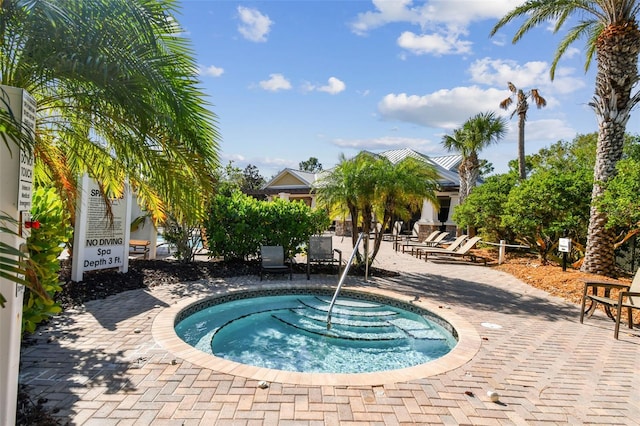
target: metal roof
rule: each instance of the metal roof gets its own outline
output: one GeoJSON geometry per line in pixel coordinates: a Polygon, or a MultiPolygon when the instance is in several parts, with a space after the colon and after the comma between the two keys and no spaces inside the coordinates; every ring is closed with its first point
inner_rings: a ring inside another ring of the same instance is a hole
{"type": "MultiPolygon", "coordinates": [[[[459,177],[458,173],[447,168],[432,158],[408,148],[392,150],[385,151],[379,154],[373,154],[386,157],[393,163],[395,164],[408,157],[414,158],[424,161],[429,164],[433,165],[436,169],[440,177],[438,183],[442,188],[459,187],[459,177]]],[[[450,159],[447,161],[443,161],[444,164],[454,164],[454,159],[450,159]]],[[[459,157],[457,161],[460,161],[461,157],[459,156],[445,156],[448,157],[459,157]]],[[[438,158],[445,158],[443,157],[435,157],[438,158]]]]}
{"type": "Polygon", "coordinates": [[[434,157],[430,157],[431,160],[446,169],[452,171],[456,171],[462,160],[462,156],[458,154],[453,154],[451,155],[442,156],[434,157]]]}

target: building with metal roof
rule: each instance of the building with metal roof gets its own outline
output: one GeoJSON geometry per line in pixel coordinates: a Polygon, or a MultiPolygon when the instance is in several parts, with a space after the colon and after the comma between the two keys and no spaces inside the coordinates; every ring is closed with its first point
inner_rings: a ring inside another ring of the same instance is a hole
{"type": "MultiPolygon", "coordinates": [[[[434,167],[439,174],[437,195],[439,203],[438,207],[425,200],[421,210],[412,220],[405,224],[404,228],[410,230],[415,222],[419,223],[421,233],[427,233],[437,229],[446,230],[455,234],[458,228],[451,218],[454,209],[459,203],[459,179],[458,168],[462,160],[462,155],[450,155],[434,157],[430,157],[408,148],[404,148],[376,153],[365,151],[371,154],[388,158],[394,165],[408,157],[424,161],[434,167]]],[[[311,173],[289,168],[285,168],[265,184],[260,192],[268,197],[267,199],[281,198],[293,201],[302,201],[312,208],[316,206],[316,195],[313,190],[314,184],[319,181],[322,175],[331,171],[329,170],[318,173],[311,173]]]]}

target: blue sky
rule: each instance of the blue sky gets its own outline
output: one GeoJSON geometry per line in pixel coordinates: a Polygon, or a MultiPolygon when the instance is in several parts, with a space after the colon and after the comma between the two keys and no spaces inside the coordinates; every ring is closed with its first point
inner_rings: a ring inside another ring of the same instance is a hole
{"type": "MultiPolygon", "coordinates": [[[[596,117],[588,104],[593,96],[596,63],[585,73],[584,41],[577,41],[562,59],[553,82],[549,79],[549,66],[564,32],[553,35],[550,28],[536,28],[515,45],[510,42],[517,26],[512,24],[490,39],[489,32],[498,19],[522,0],[415,0],[255,1],[181,0],[178,18],[195,51],[201,82],[216,117],[221,138],[220,157],[223,166],[231,161],[240,168],[253,163],[267,180],[285,167],[296,168],[300,162],[316,156],[325,169],[335,166],[341,154],[350,157],[364,149],[376,152],[399,148],[411,148],[428,156],[446,155],[440,139],[478,112],[493,111],[509,118],[512,111],[499,110],[499,102],[511,95],[506,85],[509,81],[526,91],[536,87],[549,104],[541,110],[531,105],[526,126],[526,153],[532,153],[559,140],[572,140],[576,135],[597,131],[596,117]]],[[[497,174],[507,171],[507,162],[517,157],[517,117],[510,119],[508,134],[501,142],[482,151],[479,156],[493,163],[497,174]]],[[[638,133],[632,116],[627,131],[638,133]]]]}

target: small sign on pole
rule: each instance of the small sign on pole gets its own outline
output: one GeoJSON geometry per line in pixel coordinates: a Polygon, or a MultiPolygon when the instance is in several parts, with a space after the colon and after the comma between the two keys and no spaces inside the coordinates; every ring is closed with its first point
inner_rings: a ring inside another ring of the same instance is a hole
{"type": "Polygon", "coordinates": [[[558,247],[559,252],[563,253],[563,271],[566,271],[567,259],[567,255],[571,250],[571,239],[569,238],[559,238],[558,247]]]}

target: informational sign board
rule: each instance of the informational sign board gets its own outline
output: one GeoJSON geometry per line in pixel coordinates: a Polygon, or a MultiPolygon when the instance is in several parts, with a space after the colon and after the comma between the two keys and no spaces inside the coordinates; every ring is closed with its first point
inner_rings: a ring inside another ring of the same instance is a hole
{"type": "MultiPolygon", "coordinates": [[[[18,188],[18,210],[22,212],[28,212],[31,210],[32,196],[33,171],[34,159],[31,151],[22,149],[20,153],[19,190],[18,188]]],[[[36,103],[34,98],[27,92],[22,90],[22,128],[25,133],[35,131],[36,115],[36,103]]]]}
{"type": "Polygon", "coordinates": [[[125,225],[127,221],[126,212],[126,204],[123,197],[118,199],[110,200],[110,204],[112,216],[109,218],[107,206],[98,185],[94,180],[90,178],[88,190],[87,217],[87,230],[85,235],[83,271],[120,267],[124,264],[125,248],[125,225]]]}
{"type": "Polygon", "coordinates": [[[571,251],[571,239],[569,238],[559,238],[558,248],[559,252],[568,253],[571,251]]]}
{"type": "Polygon", "coordinates": [[[122,198],[109,200],[107,205],[97,182],[85,175],[81,181],[81,190],[76,215],[76,221],[74,233],[74,252],[72,266],[72,280],[81,282],[83,272],[100,269],[117,268],[122,272],[127,272],[128,268],[129,221],[131,196],[126,192],[122,198]]]}

